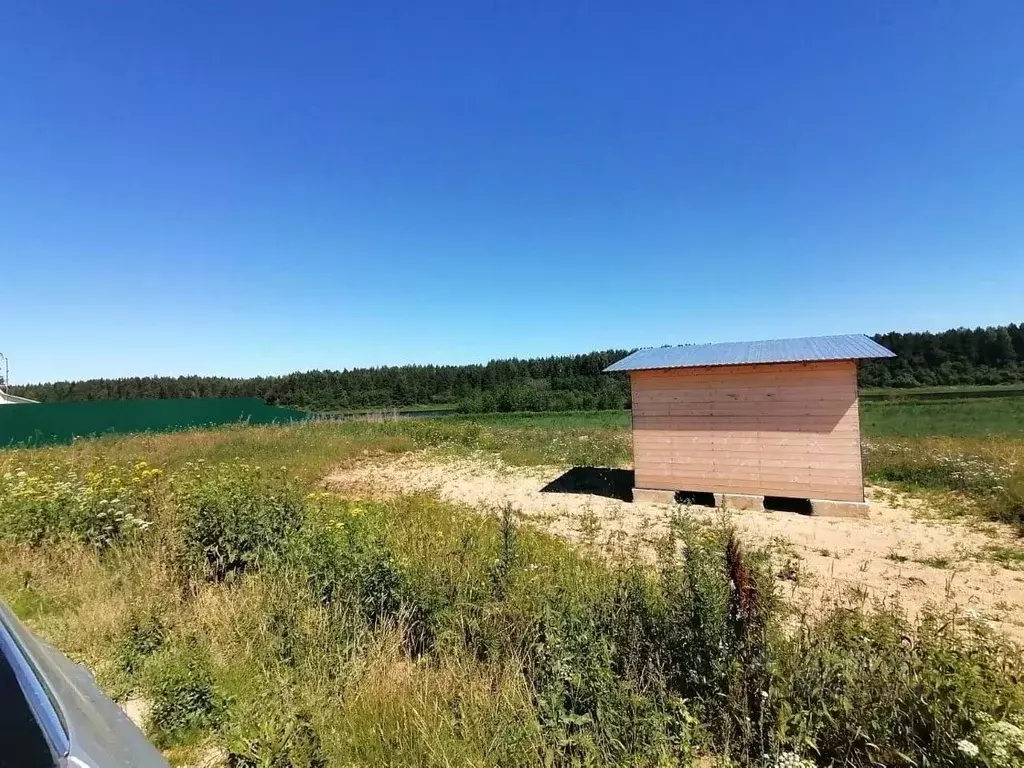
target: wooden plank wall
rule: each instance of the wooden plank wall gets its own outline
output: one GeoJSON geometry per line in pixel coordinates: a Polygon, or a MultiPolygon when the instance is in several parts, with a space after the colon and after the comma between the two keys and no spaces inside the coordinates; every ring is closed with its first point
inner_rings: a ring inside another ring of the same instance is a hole
{"type": "Polygon", "coordinates": [[[835,361],[639,371],[631,372],[635,484],[639,488],[752,494],[847,501],[863,501],[856,366],[854,361],[835,361]]]}

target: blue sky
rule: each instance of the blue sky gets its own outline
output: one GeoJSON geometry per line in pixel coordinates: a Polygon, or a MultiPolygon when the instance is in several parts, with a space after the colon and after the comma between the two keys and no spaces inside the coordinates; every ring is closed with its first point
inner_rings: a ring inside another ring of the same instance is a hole
{"type": "Polygon", "coordinates": [[[14,382],[159,373],[244,375],[411,362],[455,363],[659,344],[1024,322],[1024,3],[1007,1],[694,3],[550,2],[111,2],[18,0],[0,11],[0,351],[10,356],[14,382]]]}

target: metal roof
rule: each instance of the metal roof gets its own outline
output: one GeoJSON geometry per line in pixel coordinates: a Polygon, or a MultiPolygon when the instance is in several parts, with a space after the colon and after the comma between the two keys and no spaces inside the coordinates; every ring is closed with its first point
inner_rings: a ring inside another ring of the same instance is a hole
{"type": "Polygon", "coordinates": [[[614,372],[655,369],[790,362],[820,361],[895,357],[894,353],[863,334],[843,335],[746,342],[734,342],[641,349],[606,368],[604,372],[614,372]]]}
{"type": "Polygon", "coordinates": [[[0,390],[0,405],[7,404],[33,404],[39,402],[37,401],[22,397],[13,395],[0,390]]]}

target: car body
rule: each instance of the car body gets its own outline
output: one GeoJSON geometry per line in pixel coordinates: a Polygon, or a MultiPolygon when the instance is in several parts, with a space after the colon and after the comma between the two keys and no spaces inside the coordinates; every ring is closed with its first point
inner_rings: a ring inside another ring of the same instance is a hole
{"type": "Polygon", "coordinates": [[[0,767],[73,766],[80,768],[116,768],[131,766],[142,768],[166,768],[168,763],[116,703],[100,691],[90,673],[38,638],[20,622],[9,608],[0,601],[0,767]]]}

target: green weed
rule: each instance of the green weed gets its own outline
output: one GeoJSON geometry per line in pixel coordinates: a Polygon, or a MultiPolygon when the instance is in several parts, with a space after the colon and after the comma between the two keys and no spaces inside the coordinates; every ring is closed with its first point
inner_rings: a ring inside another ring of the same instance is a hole
{"type": "Polygon", "coordinates": [[[304,510],[297,491],[286,479],[267,474],[260,469],[241,462],[209,466],[201,464],[187,465],[174,476],[175,503],[182,516],[181,533],[182,565],[188,575],[199,574],[216,582],[265,564],[280,553],[289,535],[301,526],[304,510]]]}
{"type": "Polygon", "coordinates": [[[778,708],[780,736],[787,744],[807,744],[820,763],[848,765],[911,765],[929,753],[929,764],[960,765],[963,759],[956,746],[959,740],[977,732],[988,711],[999,717],[1022,706],[1018,672],[1009,672],[1006,666],[1018,652],[975,624],[959,628],[948,616],[926,615],[915,628],[895,610],[868,613],[840,606],[819,624],[803,627],[789,644],[789,652],[780,657],[781,671],[769,700],[778,708]],[[797,705],[814,701],[815,707],[797,705]]]}
{"type": "Polygon", "coordinates": [[[147,725],[147,730],[157,746],[166,747],[187,743],[200,737],[209,729],[218,726],[223,715],[224,703],[215,688],[212,665],[207,650],[196,638],[188,637],[177,647],[170,647],[153,658],[147,666],[144,690],[151,704],[147,725]]]}
{"type": "Polygon", "coordinates": [[[236,768],[289,768],[293,766],[304,768],[325,768],[329,763],[325,755],[322,741],[314,725],[312,715],[307,711],[284,705],[278,692],[267,692],[275,701],[275,706],[267,707],[265,699],[254,699],[235,707],[226,735],[228,764],[236,768]]]}
{"type": "Polygon", "coordinates": [[[162,617],[152,612],[133,610],[129,616],[117,645],[116,656],[120,670],[130,675],[140,671],[145,661],[163,646],[167,639],[168,629],[162,617]]]}
{"type": "Polygon", "coordinates": [[[46,462],[27,469],[17,466],[0,474],[0,536],[37,546],[60,537],[70,537],[101,548],[139,534],[150,526],[150,509],[160,471],[142,461],[129,464],[111,463],[95,464],[83,473],[63,462],[46,462]]]}
{"type": "Polygon", "coordinates": [[[913,561],[929,567],[939,569],[948,569],[953,565],[954,561],[952,558],[945,556],[928,556],[930,557],[917,558],[913,561]]]}
{"type": "Polygon", "coordinates": [[[981,559],[995,562],[1006,568],[1024,570],[1024,547],[1018,546],[998,545],[994,544],[985,546],[977,555],[981,559]]]}

